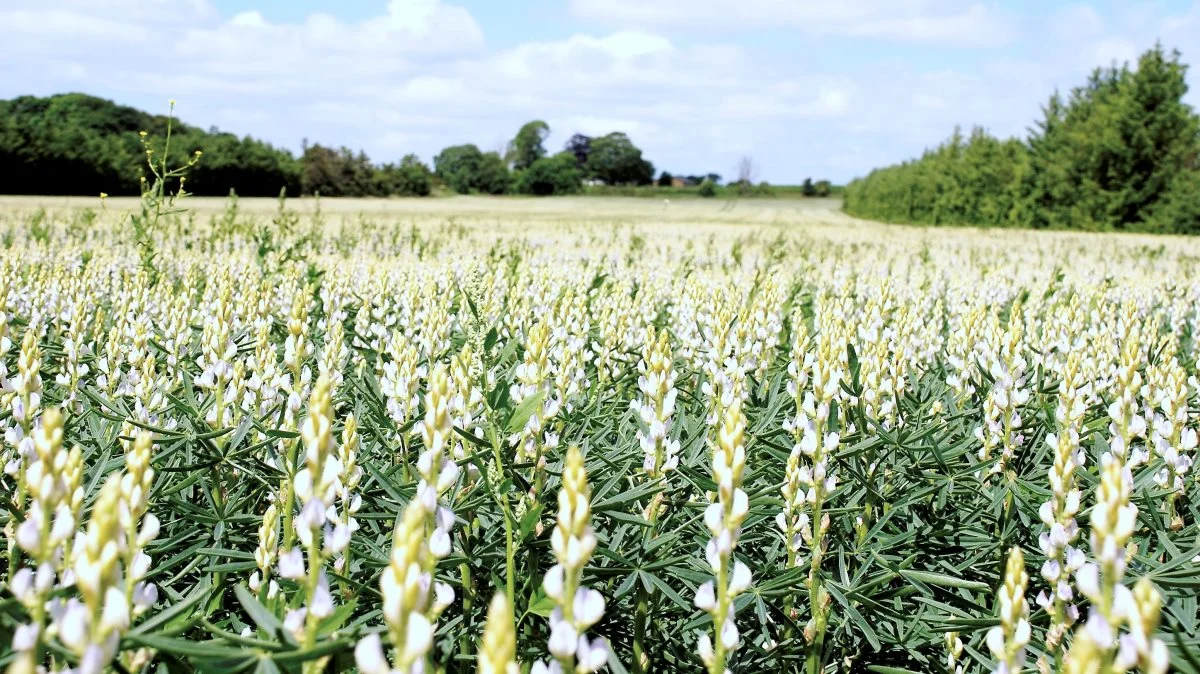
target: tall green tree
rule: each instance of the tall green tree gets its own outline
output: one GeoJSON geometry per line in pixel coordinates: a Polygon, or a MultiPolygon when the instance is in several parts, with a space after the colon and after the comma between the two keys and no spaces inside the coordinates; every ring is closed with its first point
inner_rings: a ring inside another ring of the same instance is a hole
{"type": "Polygon", "coordinates": [[[328,195],[355,196],[421,193],[421,178],[412,166],[374,166],[362,152],[306,144],[300,158],[287,151],[250,137],[241,137],[212,128],[206,131],[177,120],[173,122],[169,151],[164,143],[168,117],[154,115],[85,94],[64,94],[43,98],[26,96],[0,102],[0,176],[0,191],[10,193],[49,194],[139,194],[141,177],[146,173],[146,157],[138,133],[145,130],[157,154],[167,151],[169,165],[182,165],[198,150],[203,152],[202,160],[189,170],[187,189],[198,195],[227,195],[231,189],[241,196],[276,196],[282,189],[291,194],[319,192],[328,195]],[[403,173],[405,180],[394,180],[403,173]]]}
{"type": "Polygon", "coordinates": [[[547,154],[543,143],[550,133],[550,126],[542,120],[534,120],[523,125],[511,142],[509,149],[510,160],[514,169],[519,171],[527,169],[547,154]]]}
{"type": "Polygon", "coordinates": [[[446,148],[434,158],[435,173],[448,187],[461,194],[476,192],[488,194],[503,194],[509,190],[512,178],[504,159],[496,152],[483,153],[474,144],[465,144],[446,148]]]}
{"type": "Polygon", "coordinates": [[[1187,92],[1186,71],[1178,52],[1167,52],[1158,44],[1140,56],[1135,67],[1127,65],[1095,69],[1084,84],[1071,90],[1068,96],[1052,95],[1025,141],[995,139],[977,128],[965,139],[958,130],[946,142],[913,161],[877,170],[847,186],[844,205],[848,212],[881,219],[927,224],[965,224],[1200,233],[1200,116],[1183,100],[1187,92]]]}
{"type": "Polygon", "coordinates": [[[654,165],[642,158],[642,151],[634,145],[624,132],[614,132],[591,140],[586,169],[589,176],[601,180],[610,185],[625,184],[648,185],[654,180],[654,165]]]}
{"type": "Polygon", "coordinates": [[[569,138],[564,147],[564,151],[569,152],[576,158],[577,165],[581,168],[585,167],[591,150],[591,138],[581,133],[575,133],[569,138]]]}
{"type": "Polygon", "coordinates": [[[372,195],[373,168],[367,156],[363,152],[356,153],[345,147],[335,149],[318,144],[310,145],[306,143],[300,160],[301,166],[301,185],[304,193],[335,197],[357,197],[372,195]]]}
{"type": "Polygon", "coordinates": [[[518,174],[516,181],[516,190],[521,193],[542,196],[572,194],[581,190],[583,177],[582,170],[577,166],[575,156],[569,152],[563,152],[550,157],[544,157],[537,160],[526,170],[518,174]]]}
{"type": "Polygon", "coordinates": [[[512,185],[513,178],[504,159],[497,152],[489,152],[482,155],[477,172],[472,183],[472,188],[480,193],[496,195],[507,193],[512,185]]]}
{"type": "Polygon", "coordinates": [[[428,196],[432,191],[432,173],[429,168],[414,155],[410,154],[405,156],[398,165],[388,164],[381,166],[375,174],[374,180],[375,184],[374,193],[378,196],[428,196]]]}
{"type": "Polygon", "coordinates": [[[448,147],[442,150],[433,160],[435,173],[446,185],[456,192],[463,194],[469,193],[473,187],[483,159],[483,154],[475,144],[466,144],[448,147]]]}

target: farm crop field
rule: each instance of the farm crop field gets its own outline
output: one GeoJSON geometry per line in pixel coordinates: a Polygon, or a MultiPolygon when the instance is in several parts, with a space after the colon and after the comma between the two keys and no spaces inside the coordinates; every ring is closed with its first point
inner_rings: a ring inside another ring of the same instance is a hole
{"type": "Polygon", "coordinates": [[[1200,241],[1152,236],[898,227],[857,221],[823,201],[502,200],[470,197],[422,201],[183,199],[176,212],[147,214],[138,200],[0,198],[0,419],[4,425],[0,573],[0,664],[10,672],[616,672],[1200,672],[1196,474],[1200,241]]]}

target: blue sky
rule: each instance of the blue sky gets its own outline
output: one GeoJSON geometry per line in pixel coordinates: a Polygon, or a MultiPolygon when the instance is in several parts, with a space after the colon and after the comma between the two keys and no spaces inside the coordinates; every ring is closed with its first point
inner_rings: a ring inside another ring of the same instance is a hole
{"type": "Polygon", "coordinates": [[[572,133],[627,132],[658,168],[678,173],[731,173],[741,156],[753,157],[758,179],[791,184],[810,176],[844,181],[878,166],[906,159],[947,137],[955,125],[981,125],[1000,135],[1023,134],[1050,93],[1080,83],[1093,66],[1131,59],[1158,40],[1183,52],[1185,62],[1200,65],[1200,0],[1101,2],[930,0],[533,0],[290,0],[3,0],[0,8],[0,97],[80,90],[157,112],[173,97],[185,122],[257,136],[295,150],[303,140],[363,149],[376,161],[395,161],[411,151],[428,160],[446,145],[472,141],[486,150],[500,149],[525,120],[543,118],[553,129],[548,145],[556,151],[572,133]]]}

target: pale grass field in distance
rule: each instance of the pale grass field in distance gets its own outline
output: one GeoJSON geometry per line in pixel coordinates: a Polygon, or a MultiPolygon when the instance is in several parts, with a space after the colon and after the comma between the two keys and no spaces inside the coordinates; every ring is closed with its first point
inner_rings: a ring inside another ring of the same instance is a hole
{"type": "Polygon", "coordinates": [[[1196,474],[1200,242],[1179,237],[893,226],[850,218],[831,200],[717,200],[454,198],[413,200],[183,199],[176,214],[142,218],[140,199],[0,197],[0,404],[6,553],[0,561],[0,663],[12,672],[72,671],[647,672],[1166,672],[1199,672],[1196,474]]]}

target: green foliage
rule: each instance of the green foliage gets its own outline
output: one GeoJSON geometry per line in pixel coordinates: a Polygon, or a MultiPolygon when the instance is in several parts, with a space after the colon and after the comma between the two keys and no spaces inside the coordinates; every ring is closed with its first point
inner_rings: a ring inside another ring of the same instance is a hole
{"type": "Polygon", "coordinates": [[[591,149],[591,138],[583,134],[575,133],[567,142],[564,147],[564,151],[569,152],[575,157],[578,166],[582,168],[586,165],[591,149]]]}
{"type": "Polygon", "coordinates": [[[551,157],[538,159],[527,169],[519,174],[516,180],[516,190],[521,193],[541,196],[571,194],[579,192],[582,186],[583,175],[576,163],[575,156],[569,152],[562,152],[551,157]]]}
{"type": "MultiPolygon", "coordinates": [[[[137,135],[140,130],[161,138],[166,132],[168,119],[87,95],[74,93],[42,98],[26,96],[0,102],[0,171],[6,178],[0,188],[5,193],[49,194],[106,193],[116,195],[135,195],[141,192],[140,182],[145,170],[145,155],[137,135]]],[[[289,153],[253,139],[239,139],[229,133],[207,132],[176,122],[172,131],[174,138],[167,161],[173,165],[185,164],[197,149],[206,154],[205,164],[197,166],[188,181],[195,194],[223,195],[233,188],[243,195],[269,195],[283,187],[296,188],[298,175],[296,163],[289,153]]]]}
{"type": "Polygon", "coordinates": [[[714,181],[706,178],[699,186],[697,193],[699,196],[707,198],[715,197],[717,193],[717,189],[714,181]]]}
{"type": "Polygon", "coordinates": [[[356,154],[348,148],[344,147],[338,150],[317,144],[305,147],[301,159],[302,168],[301,186],[305,194],[320,194],[326,196],[366,196],[372,194],[373,179],[373,169],[367,156],[361,152],[356,154]]]}
{"type": "Polygon", "coordinates": [[[550,132],[550,127],[546,122],[539,120],[534,120],[523,125],[510,145],[510,157],[514,170],[521,171],[529,168],[539,159],[543,158],[546,154],[543,142],[550,132]]]}
{"type": "Polygon", "coordinates": [[[920,224],[1008,225],[1041,228],[1071,228],[1188,233],[1200,232],[1200,117],[1182,100],[1187,91],[1186,70],[1177,52],[1168,54],[1158,45],[1141,56],[1135,70],[1127,66],[1095,70],[1085,85],[1075,88],[1065,100],[1058,93],[1051,97],[1026,142],[997,139],[976,128],[965,141],[957,130],[947,142],[913,161],[877,170],[847,186],[845,208],[848,213],[879,219],[920,224]]]}
{"type": "Polygon", "coordinates": [[[258,140],[248,137],[241,139],[230,133],[210,133],[200,137],[184,139],[189,148],[203,150],[205,160],[193,168],[189,178],[190,190],[197,194],[216,196],[227,193],[232,189],[246,196],[272,196],[282,188],[298,195],[301,176],[301,164],[292,158],[291,154],[258,140]]]}
{"type": "Polygon", "coordinates": [[[433,175],[428,166],[421,162],[416,155],[411,154],[404,157],[399,165],[385,164],[379,168],[374,177],[375,183],[374,192],[378,195],[417,196],[427,196],[432,193],[433,175]]]}
{"type": "MultiPolygon", "coordinates": [[[[156,138],[165,135],[169,119],[84,94],[73,93],[42,98],[26,96],[0,102],[0,173],[6,177],[0,192],[19,194],[90,194],[141,195],[141,180],[146,174],[145,155],[138,134],[143,131],[156,138]]],[[[188,190],[195,195],[223,196],[232,190],[242,196],[274,196],[282,189],[293,195],[320,193],[329,196],[422,196],[431,193],[432,183],[427,167],[412,165],[415,157],[400,166],[372,164],[363,152],[306,144],[300,158],[262,141],[212,129],[206,131],[175,121],[171,131],[173,140],[162,158],[175,167],[188,162],[197,150],[202,152],[205,160],[192,167],[188,175],[188,190]]]]}
{"type": "Polygon", "coordinates": [[[967,224],[991,226],[1007,224],[1015,203],[1021,163],[1025,160],[1025,149],[1018,140],[1001,141],[976,127],[965,140],[958,129],[945,144],[925,153],[922,159],[874,171],[865,179],[852,182],[846,189],[845,210],[853,214],[900,222],[927,224],[967,224]]]}
{"type": "Polygon", "coordinates": [[[488,194],[502,194],[508,191],[511,179],[508,169],[503,159],[496,152],[482,153],[474,143],[447,147],[434,158],[435,174],[452,190],[461,194],[476,192],[488,194]]]}
{"type": "Polygon", "coordinates": [[[654,170],[652,164],[642,158],[642,153],[623,132],[614,132],[603,136],[592,139],[586,165],[588,175],[611,185],[624,184],[647,185],[653,181],[654,170]]]}
{"type": "Polygon", "coordinates": [[[508,192],[512,183],[512,176],[503,158],[497,152],[490,152],[482,154],[472,185],[475,190],[482,193],[496,195],[508,192]]]}
{"type": "Polygon", "coordinates": [[[433,160],[435,173],[449,188],[461,194],[469,193],[472,189],[474,177],[478,172],[482,157],[480,150],[473,144],[466,144],[444,148],[433,160]]]}

